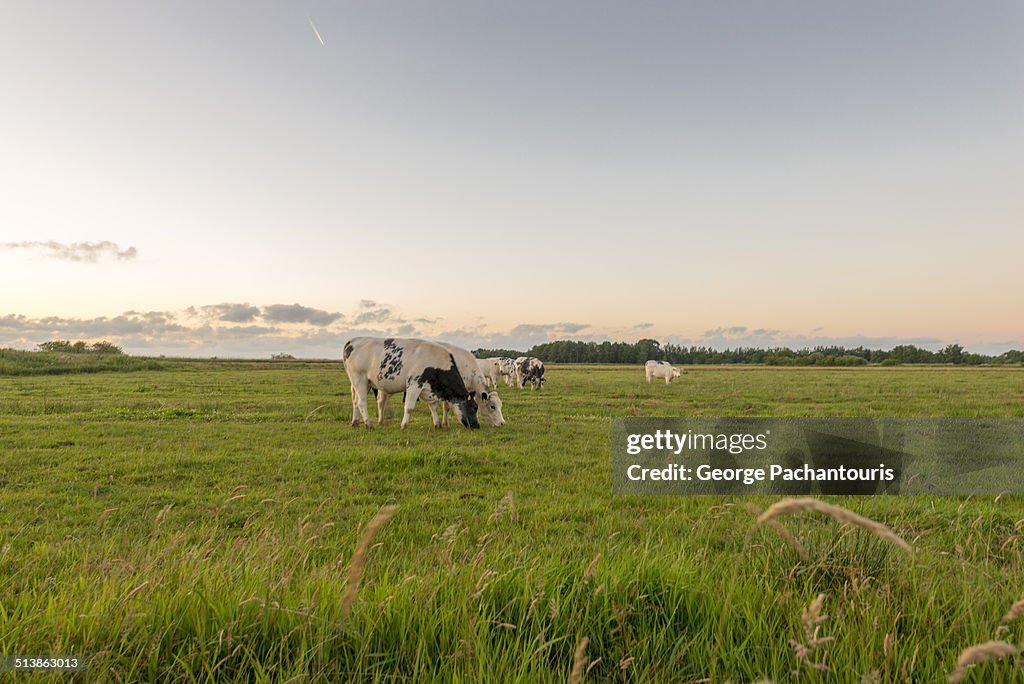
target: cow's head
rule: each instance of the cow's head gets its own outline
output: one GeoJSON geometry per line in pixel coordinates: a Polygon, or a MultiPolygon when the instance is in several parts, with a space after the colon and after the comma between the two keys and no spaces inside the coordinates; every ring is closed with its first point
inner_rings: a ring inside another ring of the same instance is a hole
{"type": "Polygon", "coordinates": [[[476,429],[480,427],[478,416],[478,406],[475,400],[475,392],[469,392],[467,395],[458,397],[449,402],[454,412],[464,427],[476,429]]]}
{"type": "Polygon", "coordinates": [[[479,413],[495,426],[503,426],[505,423],[502,413],[502,401],[495,391],[485,391],[480,392],[479,413]]]}
{"type": "Polygon", "coordinates": [[[680,376],[681,372],[678,368],[673,367],[672,370],[672,374],[673,378],[676,378],[680,376]]]}

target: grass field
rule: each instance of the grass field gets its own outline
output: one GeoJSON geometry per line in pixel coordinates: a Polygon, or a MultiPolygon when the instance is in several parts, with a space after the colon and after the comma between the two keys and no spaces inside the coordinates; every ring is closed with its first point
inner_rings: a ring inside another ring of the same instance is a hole
{"type": "MultiPolygon", "coordinates": [[[[341,364],[324,362],[164,362],[162,370],[0,378],[0,655],[80,655],[85,668],[77,674],[6,675],[17,681],[413,681],[560,682],[582,674],[582,681],[944,681],[964,647],[998,638],[1022,645],[1024,618],[1000,620],[1024,593],[1024,500],[903,497],[830,500],[888,525],[916,548],[913,556],[867,533],[820,516],[794,515],[782,520],[807,548],[807,561],[770,529],[759,526],[745,504],[771,505],[768,499],[611,496],[610,418],[628,415],[702,416],[1024,416],[1024,371],[1018,369],[878,368],[841,370],[701,367],[689,369],[674,385],[646,385],[639,367],[550,367],[543,392],[502,389],[507,427],[433,431],[426,406],[419,405],[406,432],[394,422],[372,431],[352,427],[348,387],[341,364]],[[388,503],[398,507],[373,540],[350,612],[342,606],[356,545],[373,516],[388,503]],[[805,630],[801,612],[823,593],[820,622],[805,630]]],[[[965,682],[1023,681],[1019,655],[972,668],[965,682]]]]}

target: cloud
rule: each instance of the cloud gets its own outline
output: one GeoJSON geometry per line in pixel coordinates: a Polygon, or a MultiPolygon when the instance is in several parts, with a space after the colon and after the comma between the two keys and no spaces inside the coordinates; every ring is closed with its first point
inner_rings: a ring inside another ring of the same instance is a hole
{"type": "MultiPolygon", "coordinates": [[[[809,333],[790,332],[768,328],[751,329],[744,326],[710,328],[697,338],[688,338],[669,336],[664,341],[683,346],[702,346],[720,350],[729,348],[752,347],[764,348],[787,347],[794,349],[811,348],[819,346],[841,346],[852,348],[860,346],[873,349],[889,349],[900,344],[909,344],[932,350],[937,350],[949,343],[938,338],[924,336],[904,338],[892,336],[867,336],[863,335],[831,336],[816,334],[822,328],[817,328],[809,333]]],[[[971,345],[971,351],[991,348],[984,343],[971,345]]],[[[1012,347],[1004,346],[999,353],[1012,347]]]]}
{"type": "MultiPolygon", "coordinates": [[[[224,303],[190,307],[180,311],[126,311],[118,315],[83,318],[52,316],[34,318],[17,314],[0,314],[0,346],[33,349],[41,342],[57,339],[113,342],[133,354],[185,356],[265,358],[274,353],[287,352],[301,358],[340,358],[342,345],[350,338],[359,335],[417,337],[450,342],[469,349],[496,348],[526,351],[537,344],[565,338],[585,342],[611,340],[635,341],[646,324],[622,328],[597,328],[588,324],[566,322],[521,324],[506,330],[491,329],[484,322],[445,328],[443,319],[424,318],[408,321],[396,316],[391,309],[374,302],[372,306],[357,307],[354,318],[298,304],[261,306],[245,303],[224,303]]],[[[790,347],[841,346],[889,349],[902,343],[937,350],[952,342],[960,342],[971,352],[999,354],[1007,350],[1024,348],[1022,340],[968,342],[927,337],[902,338],[856,335],[837,337],[742,326],[710,328],[698,337],[658,336],[662,343],[703,346],[719,349],[743,347],[790,347]]]]}
{"type": "Polygon", "coordinates": [[[507,331],[489,331],[484,324],[466,328],[449,329],[431,336],[434,339],[450,342],[469,349],[482,348],[493,348],[514,349],[524,351],[535,345],[559,339],[576,339],[586,341],[604,337],[597,334],[579,335],[580,330],[591,328],[591,324],[561,322],[546,324],[520,324],[507,331]]]}
{"type": "Polygon", "coordinates": [[[392,315],[392,311],[387,308],[377,308],[364,311],[356,315],[352,322],[356,325],[364,325],[370,323],[382,323],[391,319],[392,315]]]}
{"type": "Polygon", "coordinates": [[[220,303],[222,304],[202,306],[203,313],[217,320],[228,322],[243,323],[253,321],[261,312],[260,308],[247,303],[243,304],[239,303],[220,303]]]}
{"type": "Polygon", "coordinates": [[[592,326],[585,324],[562,322],[564,323],[542,324],[521,324],[512,328],[509,332],[510,335],[525,335],[530,336],[564,333],[573,334],[592,326]]]}
{"type": "Polygon", "coordinates": [[[285,305],[277,304],[268,306],[263,309],[262,316],[267,321],[282,323],[307,323],[320,326],[327,326],[344,317],[341,313],[332,313],[324,310],[307,307],[297,304],[285,305]]]}
{"type": "Polygon", "coordinates": [[[97,262],[100,256],[112,256],[119,260],[134,260],[138,254],[136,247],[132,246],[122,249],[117,243],[109,241],[89,242],[78,242],[67,244],[52,241],[27,241],[0,243],[0,247],[13,250],[17,249],[40,250],[44,251],[46,256],[57,259],[93,263],[97,262]]]}
{"type": "Polygon", "coordinates": [[[643,322],[645,323],[640,323],[633,326],[636,329],[648,329],[654,326],[654,324],[649,322],[643,322]]]}
{"type": "Polygon", "coordinates": [[[744,326],[733,326],[729,327],[719,327],[705,331],[703,335],[704,338],[725,338],[742,337],[748,333],[748,328],[744,326]]]}

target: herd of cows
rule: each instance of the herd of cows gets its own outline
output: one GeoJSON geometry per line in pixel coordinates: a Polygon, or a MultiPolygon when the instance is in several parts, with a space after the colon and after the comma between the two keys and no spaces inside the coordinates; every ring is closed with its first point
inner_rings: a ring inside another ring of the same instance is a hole
{"type": "MultiPolygon", "coordinates": [[[[479,428],[481,416],[495,426],[505,425],[501,400],[496,390],[501,378],[507,386],[522,389],[529,383],[534,390],[544,388],[544,364],[538,358],[522,356],[515,359],[504,357],[477,359],[471,352],[451,344],[410,338],[355,337],[344,345],[344,367],[350,383],[353,412],[352,425],[371,427],[368,406],[369,391],[376,395],[379,426],[387,414],[389,396],[402,393],[404,410],[401,427],[406,428],[416,402],[421,399],[429,406],[435,428],[448,424],[447,414],[449,409],[465,427],[479,428]],[[438,405],[442,406],[442,416],[438,416],[438,405]]],[[[663,378],[667,384],[681,373],[666,362],[648,361],[645,368],[648,384],[652,377],[663,378]]]]}

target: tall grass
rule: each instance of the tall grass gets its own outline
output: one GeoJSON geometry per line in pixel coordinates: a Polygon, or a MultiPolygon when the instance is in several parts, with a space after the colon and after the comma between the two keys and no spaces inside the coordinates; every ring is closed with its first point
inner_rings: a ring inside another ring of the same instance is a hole
{"type": "MultiPolygon", "coordinates": [[[[633,404],[656,416],[712,411],[711,392],[732,409],[749,404],[780,412],[809,410],[798,398],[819,396],[866,407],[874,400],[924,414],[995,412],[1022,397],[1018,375],[978,371],[984,391],[959,386],[975,381],[971,371],[851,371],[840,381],[828,371],[692,371],[684,384],[646,387],[642,372],[552,369],[543,393],[504,391],[509,424],[501,429],[432,431],[425,413],[415,413],[411,429],[352,430],[347,388],[337,365],[299,365],[259,369],[226,366],[93,376],[7,378],[0,386],[0,654],[81,655],[87,664],[80,673],[40,675],[42,681],[321,682],[346,681],[704,681],[941,681],[957,668],[962,651],[995,640],[1020,649],[1020,599],[1024,574],[1024,502],[1019,498],[838,498],[823,502],[880,525],[915,549],[912,555],[861,525],[838,525],[833,515],[771,516],[800,546],[757,522],[740,503],[767,512],[775,500],[702,497],[646,498],[610,496],[609,419],[633,404]],[[367,524],[398,501],[402,513],[367,524]]],[[[971,654],[964,681],[1017,682],[1020,662],[1010,655],[983,662],[971,654]]]]}

